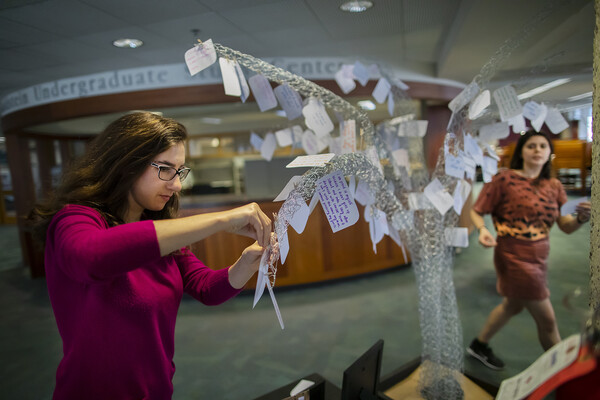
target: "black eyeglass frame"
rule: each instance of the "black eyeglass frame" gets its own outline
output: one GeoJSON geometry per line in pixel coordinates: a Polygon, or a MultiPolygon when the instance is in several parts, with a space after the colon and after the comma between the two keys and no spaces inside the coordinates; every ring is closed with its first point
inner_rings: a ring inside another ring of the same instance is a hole
{"type": "Polygon", "coordinates": [[[174,179],[178,174],[180,182],[183,182],[186,178],[191,170],[191,169],[187,167],[183,167],[178,170],[171,166],[164,165],[160,165],[155,162],[151,162],[150,165],[158,169],[158,179],[165,181],[170,181],[174,179]],[[175,171],[170,179],[165,179],[161,177],[161,171],[169,171],[171,170],[175,171]]]}

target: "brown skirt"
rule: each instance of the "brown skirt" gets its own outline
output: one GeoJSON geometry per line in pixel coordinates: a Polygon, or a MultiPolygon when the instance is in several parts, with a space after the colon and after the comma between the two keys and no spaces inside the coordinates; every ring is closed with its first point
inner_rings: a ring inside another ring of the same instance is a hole
{"type": "Polygon", "coordinates": [[[549,252],[549,242],[548,238],[536,241],[529,241],[518,239],[508,236],[497,237],[497,245],[494,252],[494,262],[497,275],[497,292],[504,297],[528,300],[542,300],[548,298],[550,294],[547,284],[547,263],[549,252]]]}

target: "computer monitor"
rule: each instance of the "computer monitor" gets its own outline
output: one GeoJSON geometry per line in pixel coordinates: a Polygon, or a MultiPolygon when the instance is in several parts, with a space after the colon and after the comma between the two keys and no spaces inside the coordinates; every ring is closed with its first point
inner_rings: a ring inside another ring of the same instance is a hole
{"type": "Polygon", "coordinates": [[[369,349],[344,371],[342,386],[342,400],[372,400],[379,399],[377,392],[378,388],[382,358],[384,341],[380,339],[369,349]]]}

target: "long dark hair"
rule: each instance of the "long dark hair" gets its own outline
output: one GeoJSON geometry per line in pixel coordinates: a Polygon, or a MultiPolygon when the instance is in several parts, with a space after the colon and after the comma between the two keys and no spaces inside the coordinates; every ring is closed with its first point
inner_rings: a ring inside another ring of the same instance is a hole
{"type": "MultiPolygon", "coordinates": [[[[187,132],[184,126],[174,120],[148,112],[137,112],[123,116],[112,123],[90,143],[85,154],[72,165],[64,175],[60,184],[46,202],[37,205],[30,214],[34,236],[41,241],[45,241],[46,231],[52,217],[67,204],[77,204],[92,207],[101,213],[110,226],[122,224],[128,205],[128,193],[133,185],[157,155],[167,150],[174,145],[186,140],[187,132]]],[[[177,215],[179,203],[178,193],[175,193],[161,211],[144,210],[143,218],[155,220],[173,218],[177,215]]]]}
{"type": "MultiPolygon", "coordinates": [[[[520,137],[515,147],[511,160],[510,164],[510,168],[514,170],[521,170],[523,167],[523,162],[522,151],[524,146],[529,139],[534,136],[541,136],[545,138],[548,142],[550,149],[551,155],[554,154],[554,148],[551,140],[545,133],[541,132],[537,132],[534,130],[529,130],[520,137]]],[[[536,181],[544,179],[550,179],[552,172],[552,166],[551,162],[552,156],[550,156],[546,163],[544,164],[540,173],[536,181]]]]}

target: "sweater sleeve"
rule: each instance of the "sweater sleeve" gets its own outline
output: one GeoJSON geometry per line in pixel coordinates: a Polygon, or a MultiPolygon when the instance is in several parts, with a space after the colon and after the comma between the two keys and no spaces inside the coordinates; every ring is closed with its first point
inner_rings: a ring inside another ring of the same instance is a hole
{"type": "Polygon", "coordinates": [[[114,278],[120,275],[143,266],[160,258],[160,251],[154,226],[153,221],[144,221],[124,224],[114,227],[108,227],[107,223],[97,211],[89,207],[74,205],[67,205],[55,215],[50,224],[47,232],[46,251],[47,269],[49,264],[56,265],[66,274],[77,281],[88,282],[114,278]]]}
{"type": "Polygon", "coordinates": [[[219,270],[214,270],[204,265],[189,249],[185,248],[180,250],[180,254],[174,256],[177,264],[180,270],[183,281],[184,291],[199,301],[206,305],[217,305],[226,301],[240,293],[243,289],[236,289],[232,287],[229,281],[228,268],[224,268],[219,270]]]}

